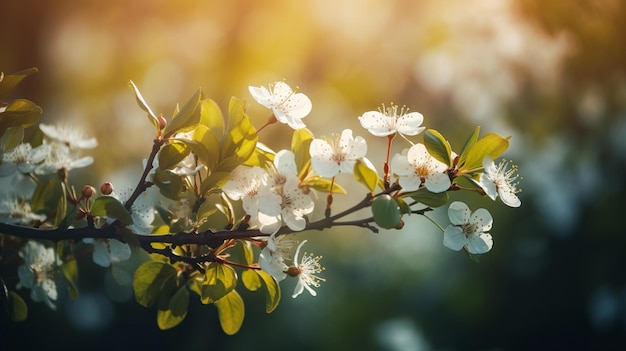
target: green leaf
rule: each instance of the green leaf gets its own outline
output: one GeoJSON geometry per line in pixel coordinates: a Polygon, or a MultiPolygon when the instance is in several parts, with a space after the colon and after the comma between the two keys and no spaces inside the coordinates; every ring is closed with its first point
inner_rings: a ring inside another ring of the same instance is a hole
{"type": "Polygon", "coordinates": [[[236,290],[233,290],[222,298],[214,302],[215,306],[217,307],[220,324],[224,332],[228,335],[233,335],[238,332],[243,322],[245,312],[243,300],[236,290]]]}
{"type": "Polygon", "coordinates": [[[200,122],[200,110],[199,105],[201,97],[201,89],[198,89],[189,100],[167,125],[163,130],[163,134],[166,139],[175,133],[188,131],[200,122]]]}
{"type": "Polygon", "coordinates": [[[267,164],[272,163],[275,157],[275,152],[263,144],[257,141],[256,147],[254,151],[250,157],[242,165],[251,166],[258,166],[262,168],[265,168],[267,164]]]}
{"type": "Polygon", "coordinates": [[[384,194],[373,199],[371,207],[375,223],[382,228],[389,229],[397,227],[401,222],[401,212],[400,207],[395,199],[387,194],[384,194]]]}
{"type": "Polygon", "coordinates": [[[364,158],[356,161],[354,168],[354,175],[355,179],[365,185],[370,191],[370,192],[374,192],[376,185],[383,182],[380,180],[377,172],[374,168],[370,161],[364,158]]]}
{"type": "Polygon", "coordinates": [[[26,320],[28,312],[28,308],[25,302],[17,293],[13,291],[8,291],[8,308],[9,314],[11,318],[14,322],[20,322],[26,320]]]}
{"type": "Polygon", "coordinates": [[[261,281],[258,275],[256,274],[254,269],[244,269],[241,275],[241,279],[243,284],[247,289],[251,291],[255,291],[257,290],[262,286],[261,281]]]}
{"type": "Polygon", "coordinates": [[[412,211],[410,206],[401,198],[395,198],[395,199],[398,204],[399,205],[401,214],[410,214],[411,212],[412,211]]]}
{"type": "Polygon", "coordinates": [[[136,100],[140,108],[146,112],[148,116],[149,121],[154,125],[157,130],[159,129],[159,121],[157,117],[148,105],[137,87],[131,79],[129,85],[135,94],[136,100]]]}
{"type": "Polygon", "coordinates": [[[53,177],[48,180],[40,182],[35,189],[32,197],[31,204],[32,211],[36,213],[44,213],[50,215],[56,211],[61,197],[63,196],[63,192],[61,182],[58,177],[53,177]]]}
{"type": "Polygon", "coordinates": [[[24,78],[39,71],[37,68],[31,68],[25,70],[10,74],[5,75],[0,72],[0,101],[3,101],[15,88],[24,78]]]}
{"type": "Polygon", "coordinates": [[[449,196],[447,192],[437,193],[430,192],[425,187],[414,192],[409,193],[402,195],[405,197],[410,197],[414,200],[427,206],[434,208],[439,207],[447,203],[449,199],[449,196]]]}
{"type": "Polygon", "coordinates": [[[495,133],[488,133],[465,150],[465,152],[459,157],[464,159],[464,163],[459,162],[458,168],[460,174],[473,172],[482,168],[483,159],[488,155],[492,160],[503,154],[507,149],[509,145],[509,139],[501,136],[495,133]]]}
{"type": "Polygon", "coordinates": [[[205,279],[202,286],[202,294],[201,301],[205,304],[217,301],[232,291],[236,287],[237,281],[237,275],[234,269],[227,265],[215,262],[211,262],[205,273],[205,279]]]}
{"type": "Polygon", "coordinates": [[[23,99],[18,99],[10,102],[4,111],[0,113],[0,135],[2,135],[8,128],[20,126],[27,127],[34,125],[39,119],[43,111],[39,106],[29,100],[23,99]]]}
{"type": "Polygon", "coordinates": [[[217,139],[207,127],[199,124],[194,130],[192,135],[192,139],[176,139],[186,144],[197,155],[200,162],[206,166],[209,170],[213,170],[216,166],[219,156],[219,144],[217,139]]]}
{"type": "Polygon", "coordinates": [[[130,213],[125,209],[124,205],[115,198],[111,196],[100,196],[94,200],[90,208],[91,215],[96,216],[105,216],[111,218],[117,219],[124,224],[128,225],[133,223],[130,213]]]}
{"type": "Polygon", "coordinates": [[[466,151],[470,149],[477,141],[479,136],[480,130],[480,126],[477,126],[470,136],[467,139],[463,147],[460,152],[459,156],[459,160],[457,164],[464,164],[467,156],[467,152],[466,151]]]}
{"type": "Polygon", "coordinates": [[[65,278],[68,285],[69,294],[70,298],[75,299],[79,294],[77,286],[78,274],[78,267],[77,262],[74,258],[74,260],[69,260],[63,263],[61,267],[61,270],[65,278]]]}
{"type": "Polygon", "coordinates": [[[209,195],[205,201],[198,207],[197,216],[198,232],[204,232],[208,230],[217,231],[224,229],[229,224],[229,217],[221,196],[222,195],[214,193],[209,195]]]}
{"type": "Polygon", "coordinates": [[[183,159],[188,156],[191,151],[191,148],[187,146],[187,144],[179,140],[172,140],[167,144],[163,145],[157,156],[158,158],[159,168],[163,170],[175,168],[183,159]]]}
{"type": "Polygon", "coordinates": [[[220,109],[216,102],[210,99],[206,99],[201,101],[200,110],[200,125],[208,127],[217,139],[221,139],[224,133],[224,118],[220,109]]]}
{"type": "Polygon", "coordinates": [[[346,190],[336,182],[333,183],[331,179],[321,177],[317,175],[313,175],[304,179],[301,183],[301,187],[313,189],[322,192],[328,193],[331,189],[331,184],[333,185],[332,192],[336,194],[347,194],[346,190]]]}
{"type": "Polygon", "coordinates": [[[266,313],[270,313],[274,311],[278,305],[280,301],[281,297],[281,292],[279,284],[274,277],[267,273],[261,270],[255,270],[256,274],[262,279],[266,288],[266,313]]]}
{"type": "Polygon", "coordinates": [[[424,132],[424,142],[425,146],[429,153],[436,159],[440,161],[449,166],[453,165],[452,164],[451,155],[451,149],[449,144],[447,140],[437,131],[433,129],[429,129],[424,132]]]}
{"type": "MultiPolygon", "coordinates": [[[[234,156],[238,162],[234,166],[243,163],[252,155],[255,150],[258,137],[256,131],[249,118],[245,113],[241,102],[235,98],[231,98],[229,106],[229,115],[228,128],[222,144],[220,159],[225,160],[234,156]]],[[[225,171],[231,171],[234,167],[230,169],[219,169],[225,171]]]]}
{"type": "Polygon", "coordinates": [[[159,309],[157,312],[157,323],[160,329],[163,330],[171,329],[181,323],[187,315],[189,302],[189,292],[184,284],[170,297],[166,309],[159,309]]]}
{"type": "Polygon", "coordinates": [[[159,294],[161,291],[164,283],[168,278],[175,277],[177,273],[175,268],[168,264],[161,262],[151,261],[140,265],[135,272],[133,280],[133,287],[136,299],[139,304],[145,307],[153,306],[158,300],[159,294]]]}
{"type": "Polygon", "coordinates": [[[294,131],[292,138],[291,145],[291,149],[295,156],[295,160],[298,172],[300,173],[298,175],[301,180],[309,173],[311,159],[309,150],[311,142],[314,138],[313,133],[306,128],[302,128],[294,131]]]}
{"type": "Polygon", "coordinates": [[[6,133],[2,137],[2,151],[6,152],[12,150],[23,142],[24,134],[24,127],[20,126],[16,126],[18,127],[13,127],[8,129],[6,133]]]}

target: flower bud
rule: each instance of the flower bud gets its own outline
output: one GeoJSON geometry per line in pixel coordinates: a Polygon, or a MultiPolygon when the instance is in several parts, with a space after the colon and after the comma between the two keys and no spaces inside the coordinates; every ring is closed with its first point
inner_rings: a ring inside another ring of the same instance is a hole
{"type": "Polygon", "coordinates": [[[164,130],[167,125],[167,121],[163,116],[161,113],[158,117],[159,126],[159,130],[164,130]]]}
{"type": "Polygon", "coordinates": [[[89,185],[84,185],[81,191],[82,196],[87,199],[91,198],[95,193],[96,191],[94,187],[89,185]]]}
{"type": "Polygon", "coordinates": [[[103,195],[109,195],[114,191],[113,186],[110,182],[106,182],[101,185],[100,190],[103,195]]]}
{"type": "Polygon", "coordinates": [[[298,277],[296,276],[300,275],[301,271],[299,268],[294,265],[292,265],[288,267],[287,271],[284,272],[291,277],[298,277]]]}

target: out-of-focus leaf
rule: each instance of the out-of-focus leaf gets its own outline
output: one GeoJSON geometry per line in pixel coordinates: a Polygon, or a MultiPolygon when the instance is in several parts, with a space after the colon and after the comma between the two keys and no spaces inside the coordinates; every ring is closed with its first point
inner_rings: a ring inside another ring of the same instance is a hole
{"type": "Polygon", "coordinates": [[[201,89],[198,89],[189,100],[167,125],[163,130],[163,134],[166,139],[175,133],[189,131],[200,122],[200,110],[199,105],[202,93],[201,94],[201,89]]]}
{"type": "Polygon", "coordinates": [[[27,127],[34,125],[39,119],[43,111],[38,105],[29,100],[23,99],[18,99],[10,102],[4,111],[0,113],[0,135],[2,135],[8,128],[20,126],[27,127]]]}
{"type": "Polygon", "coordinates": [[[9,312],[11,319],[15,322],[20,322],[26,320],[28,312],[28,308],[25,302],[17,293],[13,291],[8,291],[8,304],[7,308],[9,312]]]}
{"type": "Polygon", "coordinates": [[[451,153],[451,149],[449,144],[447,140],[437,131],[433,129],[429,129],[424,132],[424,142],[425,146],[429,153],[436,159],[442,162],[448,166],[452,166],[451,153]]]}
{"type": "Polygon", "coordinates": [[[40,182],[35,189],[31,201],[31,207],[33,212],[38,213],[52,214],[57,209],[60,199],[63,195],[62,185],[60,179],[57,177],[53,177],[48,180],[40,182]]]}
{"type": "Polygon", "coordinates": [[[162,262],[150,261],[139,266],[135,272],[133,280],[133,286],[137,302],[144,307],[149,307],[154,305],[157,301],[163,285],[167,279],[176,276],[176,269],[170,265],[162,262]]]}
{"type": "Polygon", "coordinates": [[[395,199],[389,195],[385,194],[384,195],[378,196],[372,201],[371,210],[372,208],[373,217],[376,224],[382,228],[389,229],[397,227],[401,222],[401,212],[400,207],[395,199]]]}
{"type": "Polygon", "coordinates": [[[76,260],[68,260],[61,265],[61,270],[68,284],[69,294],[70,298],[75,299],[79,295],[78,289],[76,284],[78,279],[78,266],[76,260]]]}
{"type": "Polygon", "coordinates": [[[0,101],[3,101],[15,88],[24,78],[39,71],[37,68],[30,68],[25,70],[9,74],[4,74],[0,73],[0,101]]]}
{"type": "Polygon", "coordinates": [[[124,205],[115,198],[111,196],[100,196],[94,200],[90,208],[91,215],[96,216],[104,216],[116,219],[124,224],[128,225],[133,223],[130,213],[125,209],[124,205]]]}
{"type": "Polygon", "coordinates": [[[224,332],[228,335],[233,335],[238,332],[243,322],[245,312],[243,300],[236,290],[232,290],[225,296],[214,302],[215,306],[217,307],[220,324],[224,332]]]}
{"type": "Polygon", "coordinates": [[[266,288],[266,313],[270,313],[274,311],[278,305],[280,301],[281,297],[281,292],[279,284],[274,277],[269,274],[265,272],[260,270],[256,270],[257,275],[262,279],[266,288]]]}
{"type": "Polygon", "coordinates": [[[2,151],[6,152],[11,150],[23,142],[24,134],[24,127],[20,126],[8,128],[6,132],[2,137],[2,151]]]}

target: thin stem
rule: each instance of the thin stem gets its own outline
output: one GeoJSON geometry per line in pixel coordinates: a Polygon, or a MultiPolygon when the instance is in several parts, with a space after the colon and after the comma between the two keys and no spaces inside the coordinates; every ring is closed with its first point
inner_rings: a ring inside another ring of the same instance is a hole
{"type": "Polygon", "coordinates": [[[133,204],[142,192],[143,193],[147,189],[148,185],[146,179],[149,173],[153,166],[154,159],[162,146],[166,141],[163,139],[154,139],[153,146],[151,152],[149,156],[144,170],[142,174],[134,191],[124,205],[125,208],[130,211],[133,204]]]}
{"type": "Polygon", "coordinates": [[[428,216],[425,214],[422,215],[426,218],[441,230],[442,233],[445,232],[445,229],[432,219],[428,216]]]}

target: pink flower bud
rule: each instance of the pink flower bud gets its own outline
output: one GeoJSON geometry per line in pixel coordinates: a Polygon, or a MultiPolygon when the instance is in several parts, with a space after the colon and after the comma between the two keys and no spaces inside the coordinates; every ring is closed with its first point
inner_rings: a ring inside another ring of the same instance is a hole
{"type": "Polygon", "coordinates": [[[91,197],[95,194],[96,191],[94,187],[89,185],[84,185],[81,191],[82,196],[87,199],[91,197]]]}
{"type": "Polygon", "coordinates": [[[110,182],[106,182],[101,185],[100,190],[103,195],[109,195],[114,191],[113,186],[110,182]]]}

